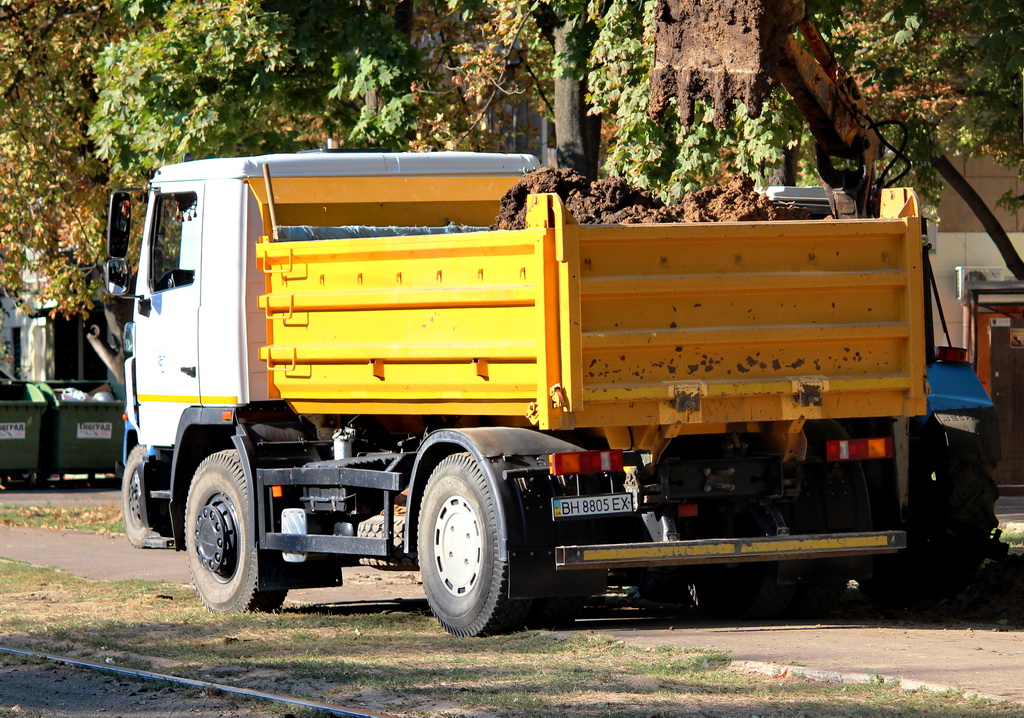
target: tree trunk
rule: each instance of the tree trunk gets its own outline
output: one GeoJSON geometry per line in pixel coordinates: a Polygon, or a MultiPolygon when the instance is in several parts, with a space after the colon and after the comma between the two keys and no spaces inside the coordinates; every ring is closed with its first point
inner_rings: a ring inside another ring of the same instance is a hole
{"type": "Polygon", "coordinates": [[[787,186],[796,186],[797,182],[797,174],[800,151],[800,144],[795,142],[792,146],[784,147],[783,150],[782,165],[776,168],[769,181],[770,185],[787,186]]]}
{"type": "Polygon", "coordinates": [[[115,351],[108,344],[102,340],[98,326],[94,325],[89,328],[86,337],[93,349],[106,366],[113,376],[116,382],[123,384],[125,383],[125,374],[124,365],[125,355],[123,351],[115,351]]]}
{"type": "Polygon", "coordinates": [[[414,0],[401,0],[395,4],[394,11],[396,29],[411,39],[414,27],[415,13],[415,5],[414,0]]]}
{"type": "MultiPolygon", "coordinates": [[[[555,130],[557,146],[556,154],[558,167],[573,169],[591,180],[596,180],[599,166],[600,134],[601,117],[588,115],[589,107],[585,99],[587,89],[586,82],[573,77],[572,68],[556,68],[554,99],[555,130]]],[[[555,55],[566,54],[569,49],[567,41],[575,23],[584,21],[580,19],[567,20],[557,16],[550,8],[537,19],[547,39],[552,43],[555,55]]]]}
{"type": "Polygon", "coordinates": [[[998,220],[990,209],[970,184],[949,160],[946,156],[938,156],[931,159],[932,164],[948,184],[958,193],[975,215],[999,251],[1007,267],[1017,280],[1024,280],[1024,263],[998,220]]]}
{"type": "Polygon", "coordinates": [[[118,383],[125,383],[125,364],[126,355],[123,344],[124,328],[127,323],[131,321],[134,307],[134,301],[126,298],[110,296],[104,304],[104,310],[107,326],[107,341],[102,340],[100,328],[94,325],[89,328],[86,337],[93,349],[106,366],[118,383]]]}

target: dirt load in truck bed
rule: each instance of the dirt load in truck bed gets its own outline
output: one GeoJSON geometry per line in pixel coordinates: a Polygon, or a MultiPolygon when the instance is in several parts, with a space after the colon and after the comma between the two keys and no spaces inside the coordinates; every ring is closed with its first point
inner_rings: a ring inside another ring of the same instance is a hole
{"type": "Polygon", "coordinates": [[[529,194],[554,193],[560,197],[568,210],[580,224],[609,224],[748,221],[766,221],[790,219],[806,219],[810,216],[801,209],[774,205],[766,196],[755,191],[752,179],[741,174],[724,187],[707,187],[685,196],[681,202],[667,205],[648,191],[631,185],[622,178],[607,178],[590,183],[574,170],[544,168],[527,174],[503,196],[499,215],[492,229],[521,229],[525,226],[526,199],[529,194]]]}

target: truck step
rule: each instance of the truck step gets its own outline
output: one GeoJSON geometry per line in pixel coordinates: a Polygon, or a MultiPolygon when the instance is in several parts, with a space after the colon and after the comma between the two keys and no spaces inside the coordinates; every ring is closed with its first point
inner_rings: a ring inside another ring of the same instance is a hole
{"type": "Polygon", "coordinates": [[[387,557],[392,549],[390,542],[382,538],[370,538],[353,536],[301,534],[266,533],[260,544],[261,549],[278,550],[295,553],[314,553],[337,554],[379,557],[387,557]]]}
{"type": "Polygon", "coordinates": [[[304,466],[289,468],[257,468],[257,476],[262,486],[279,485],[295,485],[337,487],[342,486],[367,488],[397,492],[402,488],[403,475],[401,472],[356,468],[331,462],[320,462],[304,466]]]}

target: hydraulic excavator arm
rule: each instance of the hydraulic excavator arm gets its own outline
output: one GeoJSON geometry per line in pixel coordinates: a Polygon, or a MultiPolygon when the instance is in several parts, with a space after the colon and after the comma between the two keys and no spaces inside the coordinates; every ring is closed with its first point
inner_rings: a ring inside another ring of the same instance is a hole
{"type": "Polygon", "coordinates": [[[744,104],[749,115],[756,118],[774,83],[783,85],[796,102],[816,140],[819,173],[828,193],[834,215],[838,218],[877,216],[879,187],[875,169],[882,143],[855,80],[844,72],[816,26],[808,19],[802,0],[661,0],[657,12],[655,63],[652,78],[652,116],[661,117],[672,98],[677,99],[681,121],[689,125],[693,120],[693,103],[703,99],[715,105],[717,123],[722,125],[738,101],[744,104]],[[832,158],[841,158],[846,166],[837,169],[832,158]],[[794,33],[798,29],[806,47],[794,33]]]}

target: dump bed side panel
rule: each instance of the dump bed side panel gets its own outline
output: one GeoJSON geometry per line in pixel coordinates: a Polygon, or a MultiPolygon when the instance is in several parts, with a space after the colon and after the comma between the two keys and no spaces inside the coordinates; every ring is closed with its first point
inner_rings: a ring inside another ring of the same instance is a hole
{"type": "Polygon", "coordinates": [[[271,371],[272,394],[289,400],[297,411],[307,413],[464,414],[537,418],[536,401],[557,378],[558,327],[553,258],[545,254],[554,246],[543,229],[514,232],[485,232],[454,235],[263,243],[258,248],[259,262],[269,278],[269,291],[258,300],[268,316],[269,345],[261,351],[271,371]]]}
{"type": "Polygon", "coordinates": [[[574,372],[566,376],[577,426],[723,423],[807,418],[911,415],[923,412],[925,397],[920,233],[915,220],[881,219],[875,220],[610,227],[571,227],[568,243],[578,245],[578,342],[569,346],[574,372]]]}
{"type": "Polygon", "coordinates": [[[873,220],[654,225],[577,226],[554,194],[532,196],[527,230],[446,235],[261,243],[256,252],[269,283],[260,304],[268,316],[268,345],[260,354],[270,367],[271,395],[284,398],[300,413],[473,414],[500,423],[533,423],[541,429],[644,427],[667,437],[683,432],[714,431],[729,423],[921,414],[926,406],[920,235],[917,217],[873,220]]]}

